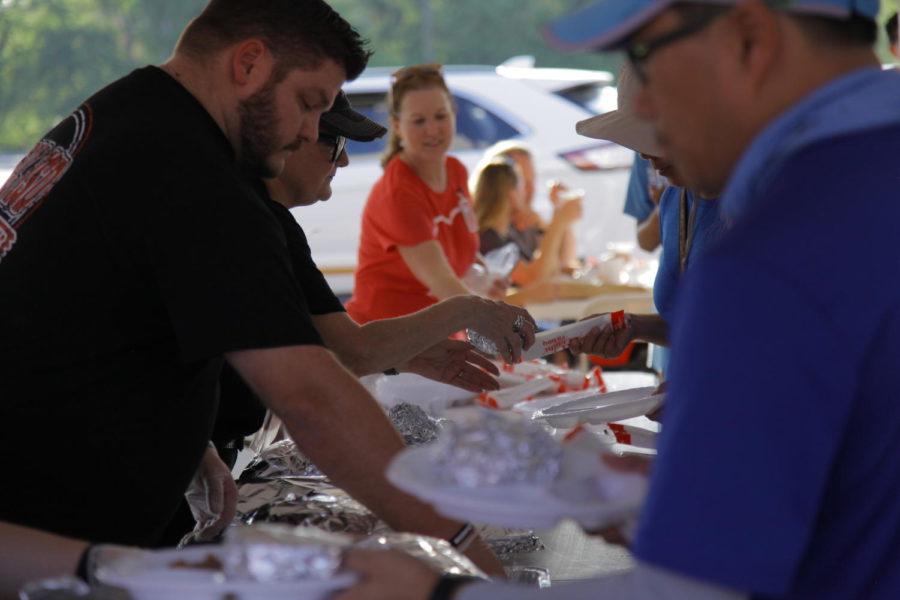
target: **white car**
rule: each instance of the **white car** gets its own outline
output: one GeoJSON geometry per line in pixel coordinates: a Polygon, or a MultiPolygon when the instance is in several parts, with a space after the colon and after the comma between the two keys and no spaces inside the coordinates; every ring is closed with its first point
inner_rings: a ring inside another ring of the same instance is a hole
{"type": "MultiPolygon", "coordinates": [[[[518,138],[532,148],[538,177],[535,208],[547,217],[551,211],[545,182],[557,179],[573,189],[584,189],[584,215],[577,227],[581,255],[599,256],[611,245],[635,245],[635,221],[622,213],[632,153],[616,144],[585,138],[574,133],[576,121],[616,108],[616,92],[611,74],[604,71],[538,68],[515,65],[510,61],[499,67],[446,66],[444,74],[457,106],[457,136],[451,152],[471,170],[481,157],[484,150],[499,140],[518,138]]],[[[351,294],[359,240],[361,215],[371,187],[383,172],[379,160],[386,138],[370,143],[348,142],[350,166],[339,170],[332,184],[334,195],[330,201],[291,211],[307,233],[315,260],[338,295],[351,294]]],[[[356,110],[389,127],[386,96],[391,68],[372,68],[344,88],[356,110]]]]}
{"type": "MultiPolygon", "coordinates": [[[[498,67],[446,66],[444,72],[458,109],[456,140],[451,152],[472,170],[486,148],[498,141],[517,137],[533,150],[538,179],[534,207],[548,218],[552,210],[546,194],[546,181],[559,180],[573,189],[584,189],[584,215],[577,227],[581,256],[600,256],[611,245],[634,247],[635,221],[622,213],[632,153],[616,144],[585,138],[574,133],[576,121],[616,108],[616,94],[611,73],[601,71],[531,67],[528,58],[518,58],[498,67]]],[[[305,230],[316,261],[336,293],[348,297],[352,291],[362,211],[370,189],[382,173],[379,158],[387,138],[369,143],[349,142],[350,166],[340,169],[333,183],[334,197],[329,201],[291,211],[305,230]]],[[[372,68],[345,87],[354,107],[382,124],[389,125],[386,98],[391,68],[372,68]]],[[[0,161],[0,186],[6,180],[19,157],[1,156],[0,161]]]]}

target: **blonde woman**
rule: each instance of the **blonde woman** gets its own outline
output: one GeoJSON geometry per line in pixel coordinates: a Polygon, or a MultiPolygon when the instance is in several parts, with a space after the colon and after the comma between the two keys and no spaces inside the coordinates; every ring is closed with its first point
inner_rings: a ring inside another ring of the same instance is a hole
{"type": "Polygon", "coordinates": [[[455,135],[455,108],[438,64],[405,67],[394,74],[389,97],[391,131],[387,150],[383,158],[384,174],[372,189],[363,213],[354,294],[346,307],[352,318],[360,323],[412,313],[449,297],[473,293],[461,279],[475,261],[478,248],[478,228],[468,190],[466,169],[459,160],[447,155],[455,135]]]}
{"type": "Polygon", "coordinates": [[[499,157],[484,165],[475,175],[473,189],[474,205],[480,233],[480,250],[483,255],[512,242],[518,248],[521,259],[512,272],[511,279],[516,286],[523,287],[550,280],[562,273],[561,251],[570,227],[581,215],[580,202],[571,201],[563,205],[555,212],[554,219],[534,238],[527,229],[520,229],[516,226],[515,216],[528,212],[526,178],[518,163],[508,158],[499,157]]]}

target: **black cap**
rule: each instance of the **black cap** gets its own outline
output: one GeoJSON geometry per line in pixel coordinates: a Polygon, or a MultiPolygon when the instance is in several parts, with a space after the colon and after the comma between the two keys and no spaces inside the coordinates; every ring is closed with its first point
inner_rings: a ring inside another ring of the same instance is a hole
{"type": "Polygon", "coordinates": [[[340,91],[334,102],[333,107],[320,117],[320,127],[328,132],[343,136],[356,141],[369,142],[381,137],[387,132],[386,128],[353,109],[345,93],[340,91]]]}

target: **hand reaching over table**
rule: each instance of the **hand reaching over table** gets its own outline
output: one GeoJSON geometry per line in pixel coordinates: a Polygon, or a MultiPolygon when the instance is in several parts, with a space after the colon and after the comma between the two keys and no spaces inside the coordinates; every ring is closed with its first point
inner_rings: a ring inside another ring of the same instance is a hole
{"type": "Polygon", "coordinates": [[[510,305],[505,303],[482,299],[478,299],[479,305],[471,308],[469,328],[491,341],[496,347],[500,355],[507,364],[514,364],[520,362],[522,357],[522,351],[531,347],[535,340],[536,323],[529,313],[523,308],[510,305]]]}
{"type": "MultiPolygon", "coordinates": [[[[627,346],[633,341],[642,341],[668,347],[668,324],[662,317],[656,314],[638,314],[626,313],[625,318],[625,327],[617,330],[610,326],[592,329],[589,333],[570,345],[571,351],[592,354],[607,358],[614,358],[620,356],[627,346]]],[[[598,315],[591,315],[588,319],[598,315]]]]}
{"type": "Polygon", "coordinates": [[[238,496],[238,491],[230,470],[219,457],[215,448],[211,444],[206,450],[199,466],[185,494],[185,498],[196,521],[195,529],[187,536],[190,541],[210,541],[223,531],[235,518],[238,496]]]}
{"type": "Polygon", "coordinates": [[[477,353],[471,344],[458,340],[447,339],[428,349],[401,366],[398,370],[415,373],[430,379],[455,386],[470,391],[478,393],[488,390],[499,390],[499,382],[489,374],[499,375],[499,371],[494,364],[477,353]]]}
{"type": "MultiPolygon", "coordinates": [[[[626,348],[635,338],[635,330],[630,314],[625,318],[625,327],[617,330],[611,324],[593,328],[583,337],[574,339],[568,348],[575,353],[586,353],[600,356],[606,358],[614,358],[620,356],[626,348]]],[[[592,315],[590,318],[598,315],[592,315]]]]}

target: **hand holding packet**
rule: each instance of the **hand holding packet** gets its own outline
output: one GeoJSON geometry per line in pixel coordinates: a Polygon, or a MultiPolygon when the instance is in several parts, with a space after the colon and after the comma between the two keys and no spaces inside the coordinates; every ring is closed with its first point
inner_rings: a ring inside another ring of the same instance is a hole
{"type": "MultiPolygon", "coordinates": [[[[532,360],[562,350],[567,349],[573,340],[584,336],[596,327],[612,326],[614,332],[623,329],[627,326],[624,310],[603,314],[554,329],[541,332],[535,335],[535,343],[522,354],[522,360],[532,360]]],[[[467,336],[470,342],[479,350],[490,355],[495,355],[499,353],[494,343],[485,337],[471,330],[467,330],[467,336]]]]}

